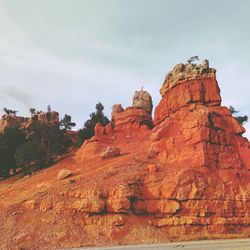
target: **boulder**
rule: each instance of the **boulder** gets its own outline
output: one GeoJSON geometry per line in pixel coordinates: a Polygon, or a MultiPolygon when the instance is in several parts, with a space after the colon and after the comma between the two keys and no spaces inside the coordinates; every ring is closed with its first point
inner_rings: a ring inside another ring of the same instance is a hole
{"type": "Polygon", "coordinates": [[[154,164],[149,164],[148,166],[148,170],[150,173],[154,173],[158,171],[158,169],[156,165],[154,164]]]}
{"type": "Polygon", "coordinates": [[[103,159],[107,159],[115,157],[120,155],[120,151],[121,152],[119,148],[118,147],[114,147],[108,146],[101,154],[101,158],[103,159]]]}
{"type": "Polygon", "coordinates": [[[151,114],[152,113],[152,109],[153,107],[151,95],[146,91],[143,90],[143,88],[139,91],[135,91],[135,93],[132,102],[132,107],[139,108],[144,110],[151,114]]]}
{"type": "Polygon", "coordinates": [[[90,197],[92,198],[79,199],[74,202],[73,201],[72,208],[75,209],[77,211],[79,211],[87,213],[98,213],[102,212],[105,208],[105,202],[101,199],[97,197],[90,197]]]}
{"type": "Polygon", "coordinates": [[[58,176],[57,175],[58,180],[61,180],[66,178],[72,175],[72,171],[67,169],[63,169],[59,171],[58,176]]]}

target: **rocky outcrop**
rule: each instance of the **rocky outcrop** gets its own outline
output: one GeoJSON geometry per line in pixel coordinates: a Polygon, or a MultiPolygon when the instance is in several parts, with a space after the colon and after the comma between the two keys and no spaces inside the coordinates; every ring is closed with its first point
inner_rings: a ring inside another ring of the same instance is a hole
{"type": "Polygon", "coordinates": [[[58,174],[57,179],[60,180],[64,179],[72,175],[72,171],[67,169],[63,169],[61,170],[60,170],[58,174]]]}
{"type": "Polygon", "coordinates": [[[38,114],[37,120],[42,123],[52,123],[56,124],[59,123],[59,113],[55,111],[51,111],[47,112],[43,112],[38,114]]]}
{"type": "Polygon", "coordinates": [[[42,124],[46,123],[53,124],[58,124],[59,122],[59,113],[55,111],[50,111],[48,112],[43,112],[36,114],[35,114],[30,118],[26,119],[28,120],[22,124],[22,127],[26,127],[26,128],[30,126],[33,122],[38,122],[42,124]]]}
{"type": "Polygon", "coordinates": [[[168,74],[161,90],[163,97],[159,104],[156,108],[154,121],[155,127],[152,132],[152,153],[158,154],[159,159],[166,164],[171,164],[179,166],[183,168],[187,165],[191,168],[200,167],[236,169],[244,168],[249,170],[249,160],[245,160],[242,156],[246,151],[250,154],[248,140],[241,136],[245,130],[232,116],[228,108],[219,106],[221,102],[220,91],[216,79],[214,69],[208,68],[208,64],[198,66],[189,64],[185,65],[182,64],[177,66],[168,74]]]}
{"type": "Polygon", "coordinates": [[[115,106],[114,104],[112,108],[112,112],[111,116],[113,117],[120,113],[124,111],[124,110],[121,104],[115,104],[115,106]]]}
{"type": "Polygon", "coordinates": [[[145,128],[145,127],[152,128],[152,121],[151,114],[153,105],[152,103],[152,99],[149,93],[146,91],[140,90],[142,91],[136,91],[133,98],[132,102],[132,106],[127,108],[124,110],[120,104],[118,106],[117,104],[113,106],[112,113],[112,124],[115,130],[129,130],[130,132],[137,129],[142,127],[145,128]]]}
{"type": "Polygon", "coordinates": [[[101,158],[103,159],[107,159],[115,157],[120,155],[120,149],[116,147],[107,147],[101,154],[101,158]]]}
{"type": "MultiPolygon", "coordinates": [[[[181,234],[195,234],[197,227],[204,234],[209,226],[212,233],[228,233],[237,228],[238,232],[247,232],[250,221],[250,189],[247,181],[250,177],[250,145],[247,139],[241,136],[246,131],[232,116],[229,109],[221,106],[220,90],[216,78],[216,70],[209,67],[209,63],[206,59],[202,65],[186,64],[179,64],[168,74],[161,89],[162,99],[155,110],[153,128],[146,137],[142,137],[145,142],[137,137],[138,142],[125,141],[127,144],[136,145],[148,149],[141,156],[143,160],[142,169],[132,172],[129,179],[123,182],[123,189],[109,192],[105,199],[107,210],[101,212],[125,213],[150,218],[150,224],[159,229],[169,230],[174,228],[181,234]],[[241,228],[236,227],[240,222],[241,228]],[[130,181],[133,175],[134,180],[130,181]]],[[[134,100],[135,106],[124,109],[120,106],[115,106],[112,113],[113,141],[105,141],[105,145],[113,144],[126,151],[131,155],[129,159],[133,158],[131,145],[127,148],[119,138],[127,135],[126,126],[133,124],[141,124],[145,121],[150,121],[150,110],[141,106],[134,107],[140,102],[135,98],[141,95],[136,92],[134,100]]],[[[104,143],[98,138],[95,142],[95,152],[104,143]]],[[[99,134],[105,135],[105,128],[98,127],[99,134]]],[[[131,169],[141,166],[137,161],[131,169]]],[[[119,162],[122,162],[122,156],[120,156],[119,162]]],[[[171,237],[177,237],[174,232],[171,237]]],[[[142,154],[137,151],[136,156],[142,154]]],[[[137,131],[137,136],[141,133],[137,131]]],[[[117,162],[112,166],[117,166],[117,162]]]]}
{"type": "Polygon", "coordinates": [[[204,65],[178,64],[167,76],[161,89],[162,99],[155,111],[154,122],[155,126],[152,132],[151,156],[157,158],[165,167],[168,171],[166,176],[167,180],[160,183],[160,192],[164,199],[176,200],[180,202],[180,209],[177,217],[163,219],[157,222],[157,226],[192,225],[211,225],[216,232],[223,227],[226,231],[228,225],[236,226],[238,222],[246,227],[250,220],[249,200],[250,190],[246,180],[250,177],[250,142],[241,135],[246,131],[232,116],[229,109],[220,105],[221,101],[220,92],[216,79],[215,70],[208,67],[208,62],[204,65]]]}
{"type": "Polygon", "coordinates": [[[169,89],[174,87],[179,84],[183,83],[184,80],[186,83],[191,80],[196,80],[200,79],[213,78],[215,79],[216,75],[216,70],[212,68],[209,67],[209,60],[205,59],[202,64],[196,65],[198,64],[189,64],[191,63],[185,64],[181,63],[176,65],[166,76],[163,84],[160,90],[161,95],[164,96],[164,95],[168,90],[169,89]]]}
{"type": "Polygon", "coordinates": [[[139,108],[132,107],[128,107],[122,112],[116,114],[112,116],[112,123],[115,130],[124,131],[122,130],[127,130],[131,132],[132,132],[137,129],[142,127],[144,128],[146,127],[151,128],[152,126],[152,119],[150,113],[149,113],[143,109],[139,108]]]}
{"type": "Polygon", "coordinates": [[[18,126],[16,125],[20,126],[23,123],[29,119],[27,118],[26,118],[14,115],[8,115],[6,114],[2,116],[0,120],[0,133],[3,133],[5,129],[5,128],[9,127],[18,126]]]}
{"type": "Polygon", "coordinates": [[[85,142],[75,155],[60,162],[56,166],[46,169],[27,179],[12,184],[10,188],[0,187],[0,213],[5,220],[1,221],[0,240],[7,249],[14,249],[21,239],[33,249],[40,248],[76,247],[80,246],[142,243],[161,242],[172,240],[236,237],[247,237],[250,233],[250,142],[242,136],[245,130],[232,116],[228,108],[221,106],[220,90],[216,79],[215,70],[210,68],[207,60],[202,65],[185,64],[177,65],[167,76],[161,89],[162,99],[155,110],[153,127],[149,106],[134,106],[124,109],[119,105],[115,105],[112,112],[112,122],[104,127],[100,124],[96,125],[95,136],[85,142]],[[75,173],[60,181],[56,181],[59,170],[66,168],[75,173]],[[27,220],[32,216],[37,219],[27,227],[27,220]],[[20,233],[25,233],[31,240],[26,242],[25,237],[20,233]],[[105,153],[112,153],[110,157],[101,157],[105,153]],[[123,152],[114,158],[113,152],[123,152]],[[41,237],[34,241],[38,233],[41,237]],[[11,225],[16,226],[14,233],[11,225]],[[52,237],[50,232],[55,232],[52,237]]]}
{"type": "Polygon", "coordinates": [[[152,109],[153,107],[151,95],[147,92],[142,89],[139,91],[135,91],[135,93],[132,102],[132,107],[139,108],[144,110],[151,114],[152,113],[152,109]]]}
{"type": "Polygon", "coordinates": [[[22,117],[14,115],[8,115],[6,114],[1,117],[0,122],[0,133],[4,132],[5,128],[10,127],[17,126],[17,125],[21,127],[21,128],[25,128],[29,127],[32,123],[32,122],[37,121],[41,123],[50,123],[55,124],[59,123],[59,113],[55,111],[51,111],[49,112],[42,112],[38,114],[33,115],[31,118],[26,117],[22,117]]]}
{"type": "Polygon", "coordinates": [[[95,136],[90,139],[91,140],[86,140],[76,154],[75,159],[80,162],[85,162],[83,161],[88,160],[94,155],[92,154],[97,154],[101,155],[101,158],[114,158],[112,157],[105,157],[106,154],[109,155],[109,153],[103,153],[107,151],[107,147],[111,151],[111,155],[115,152],[119,151],[114,149],[119,147],[108,147],[110,146],[118,141],[123,143],[127,141],[136,140],[134,139],[140,140],[143,138],[148,137],[149,139],[153,124],[151,115],[152,107],[152,100],[150,94],[146,91],[140,90],[142,91],[136,91],[133,100],[133,105],[125,109],[119,104],[115,104],[112,109],[111,118],[111,123],[110,123],[103,127],[101,123],[97,123],[95,127],[95,136]]]}
{"type": "Polygon", "coordinates": [[[174,68],[166,77],[162,87],[160,91],[162,98],[159,104],[156,108],[154,119],[154,124],[157,125],[161,122],[172,113],[177,111],[184,107],[188,107],[193,104],[199,104],[207,106],[220,106],[221,101],[220,90],[216,78],[216,70],[203,65],[183,64],[177,64],[174,68]]]}

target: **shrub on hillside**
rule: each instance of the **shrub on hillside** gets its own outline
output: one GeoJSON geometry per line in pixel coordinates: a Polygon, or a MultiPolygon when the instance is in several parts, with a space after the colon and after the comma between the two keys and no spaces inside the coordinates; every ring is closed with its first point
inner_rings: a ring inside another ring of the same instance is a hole
{"type": "Polygon", "coordinates": [[[22,130],[17,126],[13,127],[7,127],[4,132],[4,133],[0,134],[0,176],[5,177],[11,176],[10,175],[12,169],[15,174],[17,166],[14,155],[19,146],[25,143],[26,139],[24,134],[22,130]]]}

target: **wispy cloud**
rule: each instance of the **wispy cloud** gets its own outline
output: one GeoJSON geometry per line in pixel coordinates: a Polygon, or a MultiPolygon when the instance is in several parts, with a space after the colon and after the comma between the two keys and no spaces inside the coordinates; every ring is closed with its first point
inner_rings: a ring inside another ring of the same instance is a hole
{"type": "Polygon", "coordinates": [[[181,2],[169,0],[126,0],[108,0],[104,1],[92,0],[75,0],[70,2],[66,0],[40,1],[20,0],[0,0],[0,105],[17,105],[16,109],[25,114],[28,105],[40,109],[50,104],[62,113],[69,113],[78,124],[83,124],[99,99],[106,107],[106,111],[110,114],[112,103],[121,102],[124,106],[129,105],[134,90],[138,89],[142,85],[150,91],[156,105],[160,99],[159,90],[165,75],[176,63],[182,62],[191,56],[197,54],[202,58],[209,58],[211,65],[218,69],[218,77],[224,105],[231,105],[249,115],[250,105],[248,101],[250,74],[248,67],[250,59],[250,35],[248,31],[250,19],[248,12],[250,5],[249,1],[242,0],[240,4],[232,0],[209,1],[209,6],[215,6],[212,11],[203,11],[208,8],[207,1],[194,0],[181,2]]]}
{"type": "Polygon", "coordinates": [[[13,102],[13,100],[24,106],[28,107],[32,104],[33,100],[33,96],[21,90],[14,87],[6,87],[1,90],[1,97],[3,96],[5,100],[7,99],[11,99],[13,102]]]}

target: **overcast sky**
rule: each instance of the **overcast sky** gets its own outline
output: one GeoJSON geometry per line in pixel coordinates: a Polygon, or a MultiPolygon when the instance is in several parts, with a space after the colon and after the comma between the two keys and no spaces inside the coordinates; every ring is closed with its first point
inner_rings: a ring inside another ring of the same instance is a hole
{"type": "MultiPolygon", "coordinates": [[[[28,115],[28,109],[32,107],[45,110],[48,104],[62,115],[66,113],[70,115],[80,128],[93,110],[95,105],[99,100],[104,104],[106,115],[110,115],[112,105],[119,102],[125,107],[131,105],[131,99],[135,90],[140,89],[142,84],[152,95],[155,106],[160,100],[159,90],[165,76],[177,63],[184,62],[191,56],[198,55],[201,59],[208,58],[211,66],[217,69],[217,76],[223,100],[223,105],[231,105],[250,117],[250,67],[250,1],[246,0],[208,0],[185,0],[181,1],[171,0],[0,0],[0,108],[6,107],[19,110],[19,115],[28,115]]],[[[250,138],[250,122],[245,126],[249,132],[245,134],[250,138]]]]}

